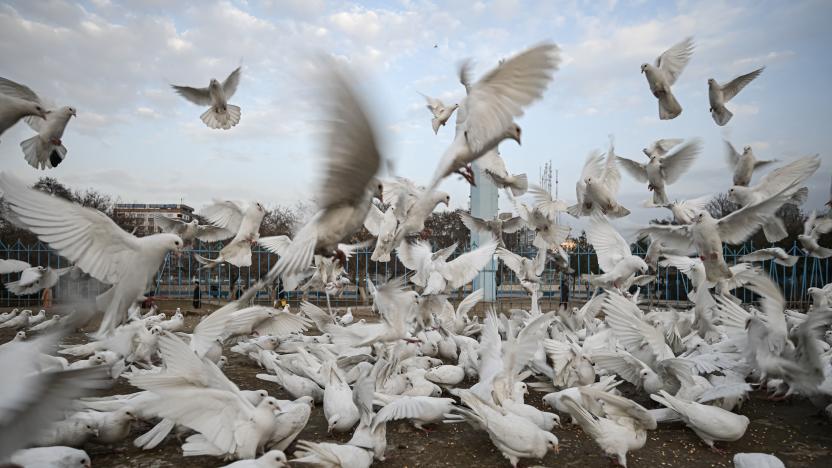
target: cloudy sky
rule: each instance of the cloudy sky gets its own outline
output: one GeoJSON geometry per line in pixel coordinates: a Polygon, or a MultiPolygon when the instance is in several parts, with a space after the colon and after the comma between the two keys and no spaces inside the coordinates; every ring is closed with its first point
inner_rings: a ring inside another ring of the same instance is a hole
{"type": "MultiPolygon", "coordinates": [[[[198,208],[214,197],[258,200],[267,204],[291,204],[308,196],[314,187],[316,158],[323,149],[314,124],[321,116],[312,101],[303,71],[311,54],[322,50],[350,63],[366,92],[387,155],[396,162],[396,172],[426,184],[443,150],[453,138],[451,125],[434,137],[420,91],[453,102],[464,95],[455,75],[458,61],[471,56],[478,76],[504,57],[546,39],[562,48],[563,64],[543,100],[533,105],[518,122],[523,128],[523,147],[510,142],[500,147],[510,170],[536,181],[542,164],[550,159],[560,171],[560,197],[574,201],[574,186],[587,153],[606,148],[609,134],[615,135],[618,153],[638,160],[645,144],[662,137],[703,138],[705,150],[686,179],[668,189],[670,197],[679,199],[726,190],[732,179],[724,163],[723,138],[728,135],[738,148],[751,143],[758,157],[784,159],[820,152],[825,162],[812,180],[809,207],[820,207],[829,194],[832,96],[827,85],[832,75],[831,32],[832,3],[825,1],[564,1],[409,1],[330,2],[323,0],[175,1],[53,0],[0,2],[0,75],[28,85],[45,98],[79,109],[62,139],[69,150],[66,162],[49,172],[35,172],[23,159],[18,143],[33,133],[22,123],[5,133],[0,142],[0,167],[32,182],[40,175],[51,175],[75,188],[94,187],[127,202],[175,202],[181,199],[198,208]],[[695,56],[673,89],[685,110],[676,120],[659,122],[656,104],[638,67],[690,34],[696,40],[695,56]],[[242,122],[230,131],[210,130],[198,119],[203,110],[172,93],[169,83],[205,86],[211,77],[222,79],[241,63],[244,77],[232,102],[242,107],[242,122]],[[708,113],[707,78],[723,82],[765,64],[767,70],[728,106],[736,116],[726,128],[716,127],[708,113]]],[[[665,214],[637,207],[650,193],[624,175],[620,200],[634,211],[632,221],[642,221],[665,214]]],[[[449,178],[441,187],[452,195],[452,207],[467,207],[469,190],[459,178],[449,178]]]]}

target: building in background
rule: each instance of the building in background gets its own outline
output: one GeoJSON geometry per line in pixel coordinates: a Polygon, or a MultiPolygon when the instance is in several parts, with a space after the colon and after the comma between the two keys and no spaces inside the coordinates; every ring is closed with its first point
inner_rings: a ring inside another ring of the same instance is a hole
{"type": "Polygon", "coordinates": [[[140,236],[161,232],[160,228],[156,226],[154,218],[157,214],[165,217],[178,219],[185,222],[190,222],[193,217],[194,208],[181,203],[177,204],[154,204],[126,203],[124,204],[116,204],[113,210],[113,216],[118,224],[131,231],[135,229],[135,235],[140,236]]]}

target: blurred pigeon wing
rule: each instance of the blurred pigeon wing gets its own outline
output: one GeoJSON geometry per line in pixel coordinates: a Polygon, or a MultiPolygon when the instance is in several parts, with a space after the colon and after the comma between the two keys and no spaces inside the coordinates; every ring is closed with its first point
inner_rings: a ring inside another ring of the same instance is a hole
{"type": "Polygon", "coordinates": [[[224,95],[226,99],[230,99],[235,93],[238,87],[241,75],[241,67],[238,67],[232,72],[230,74],[224,81],[222,85],[224,95]]]}
{"type": "Polygon", "coordinates": [[[560,62],[559,50],[556,45],[547,43],[529,49],[505,61],[493,69],[473,85],[469,87],[469,93],[463,106],[467,112],[464,129],[469,147],[475,153],[479,153],[491,142],[506,130],[515,118],[522,115],[526,106],[541,98],[560,62]]]}
{"type": "Polygon", "coordinates": [[[747,74],[739,76],[722,86],[723,98],[726,102],[730,100],[752,81],[762,73],[765,67],[762,67],[747,74]]]}
{"type": "Polygon", "coordinates": [[[212,104],[210,95],[207,87],[203,88],[197,88],[186,86],[171,85],[176,92],[189,101],[197,105],[208,106],[212,104]]]}

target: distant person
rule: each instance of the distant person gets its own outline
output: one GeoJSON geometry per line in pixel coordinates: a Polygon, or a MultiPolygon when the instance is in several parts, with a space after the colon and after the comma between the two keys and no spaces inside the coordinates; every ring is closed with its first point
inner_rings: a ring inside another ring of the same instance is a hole
{"type": "Polygon", "coordinates": [[[199,309],[201,306],[201,293],[200,284],[199,280],[194,280],[193,301],[193,305],[194,309],[199,309]]]}
{"type": "Polygon", "coordinates": [[[277,292],[276,295],[276,307],[282,308],[286,306],[287,303],[286,294],[282,280],[280,277],[278,277],[275,288],[277,292]]]}
{"type": "Polygon", "coordinates": [[[569,282],[567,278],[562,278],[560,285],[560,304],[564,306],[568,307],[569,299],[569,282]]]}
{"type": "Polygon", "coordinates": [[[41,300],[42,300],[42,307],[45,309],[50,308],[52,304],[52,289],[53,288],[49,287],[43,289],[41,300]]]}

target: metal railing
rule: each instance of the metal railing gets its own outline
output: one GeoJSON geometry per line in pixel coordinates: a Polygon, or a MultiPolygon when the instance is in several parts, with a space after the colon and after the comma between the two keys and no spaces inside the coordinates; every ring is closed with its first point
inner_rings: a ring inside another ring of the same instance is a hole
{"type": "MultiPolygon", "coordinates": [[[[238,290],[250,287],[276,263],[277,256],[258,247],[253,250],[251,267],[239,268],[225,264],[209,269],[200,269],[200,265],[191,255],[185,254],[179,257],[168,254],[156,276],[155,286],[147,293],[159,298],[188,299],[192,297],[195,279],[199,280],[203,299],[228,299],[236,295],[238,290]]],[[[786,251],[800,258],[792,268],[778,265],[771,261],[763,262],[762,267],[781,288],[786,299],[792,307],[806,307],[809,302],[807,288],[821,287],[832,280],[829,259],[808,258],[796,244],[786,251]]],[[[543,276],[541,291],[543,300],[559,299],[561,281],[569,281],[571,298],[581,300],[590,297],[594,290],[588,275],[599,274],[595,253],[591,247],[570,250],[570,267],[575,271],[569,275],[555,269],[554,261],[548,260],[543,276]]],[[[378,284],[386,278],[411,274],[395,256],[388,264],[370,261],[371,251],[358,251],[347,261],[346,273],[352,284],[346,287],[340,297],[332,298],[334,305],[364,304],[363,291],[367,277],[378,284]]],[[[659,268],[655,281],[642,289],[641,296],[651,300],[674,304],[686,303],[690,284],[687,278],[673,268],[659,268]]],[[[49,266],[55,268],[69,266],[69,262],[43,243],[25,245],[18,241],[9,245],[0,242],[0,258],[24,260],[34,266],[49,266]]],[[[63,277],[53,290],[54,300],[76,297],[88,298],[105,291],[110,286],[97,282],[77,270],[63,277]]],[[[527,297],[514,274],[500,262],[497,268],[497,300],[519,300],[527,297]]],[[[39,303],[39,295],[17,296],[10,294],[4,286],[0,292],[0,306],[31,306],[39,303]]],[[[724,257],[729,264],[735,264],[740,257],[755,250],[754,245],[749,244],[736,248],[724,247],[724,257]]],[[[207,258],[215,257],[222,247],[221,243],[197,243],[192,251],[207,258]]],[[[314,302],[326,300],[324,291],[286,292],[287,300],[298,300],[303,297],[314,302]]],[[[754,300],[753,293],[744,289],[737,289],[733,293],[745,301],[754,300]]],[[[256,300],[261,302],[272,301],[274,290],[258,292],[256,300]]],[[[469,284],[452,294],[451,299],[459,299],[473,290],[469,284]]],[[[515,253],[528,257],[534,256],[537,252],[533,248],[515,253]]],[[[2,283],[17,280],[17,274],[2,275],[2,283]]],[[[634,254],[644,256],[645,252],[636,245],[634,254]]],[[[465,252],[458,249],[454,256],[465,252]]]]}

